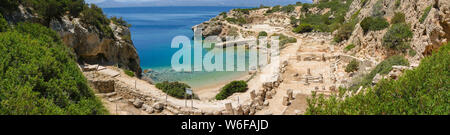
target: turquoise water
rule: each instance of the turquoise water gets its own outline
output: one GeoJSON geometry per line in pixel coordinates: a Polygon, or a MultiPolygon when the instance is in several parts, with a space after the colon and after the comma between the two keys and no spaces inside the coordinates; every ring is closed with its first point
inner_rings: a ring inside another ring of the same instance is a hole
{"type": "MultiPolygon", "coordinates": [[[[191,28],[193,26],[208,20],[217,15],[221,12],[225,12],[235,8],[244,8],[242,7],[129,7],[125,8],[104,8],[104,12],[109,16],[115,16],[122,17],[130,24],[132,24],[131,31],[132,39],[140,57],[140,62],[142,69],[152,69],[149,75],[155,82],[168,81],[179,81],[187,83],[195,88],[196,87],[202,87],[215,84],[225,80],[235,79],[236,78],[244,75],[248,72],[192,72],[188,73],[184,72],[176,72],[172,70],[171,63],[172,55],[180,49],[170,47],[173,38],[182,35],[190,38],[192,43],[193,32],[191,28]]],[[[207,53],[208,50],[203,50],[203,54],[207,53]]]]}

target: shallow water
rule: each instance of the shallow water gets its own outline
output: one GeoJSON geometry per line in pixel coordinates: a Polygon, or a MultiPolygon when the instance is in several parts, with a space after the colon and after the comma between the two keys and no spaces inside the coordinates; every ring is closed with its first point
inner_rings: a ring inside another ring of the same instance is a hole
{"type": "MultiPolygon", "coordinates": [[[[191,27],[206,21],[222,12],[226,12],[235,8],[243,8],[241,7],[129,7],[125,8],[105,8],[104,11],[108,16],[115,16],[122,17],[130,24],[132,24],[131,31],[132,39],[140,57],[140,62],[142,69],[152,69],[152,73],[148,74],[155,82],[168,81],[179,81],[184,82],[196,88],[218,84],[222,81],[230,80],[238,78],[247,74],[247,72],[226,72],[222,71],[212,72],[176,72],[172,70],[171,63],[172,55],[180,49],[170,47],[173,38],[180,35],[188,37],[192,42],[193,32],[191,27]]],[[[204,49],[201,53],[205,54],[210,50],[204,49]]],[[[235,55],[243,55],[242,53],[235,55]]],[[[248,54],[245,54],[247,59],[248,54]]]]}

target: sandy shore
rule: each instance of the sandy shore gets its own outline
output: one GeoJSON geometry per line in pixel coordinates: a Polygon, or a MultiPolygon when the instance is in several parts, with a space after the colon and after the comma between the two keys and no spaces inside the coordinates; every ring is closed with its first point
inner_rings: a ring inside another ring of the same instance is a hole
{"type": "Polygon", "coordinates": [[[238,80],[246,80],[250,78],[252,76],[247,73],[247,74],[237,77],[230,79],[219,81],[217,83],[210,85],[201,86],[196,88],[194,88],[194,93],[195,93],[199,96],[200,100],[210,100],[215,98],[215,94],[216,95],[221,91],[219,90],[227,84],[233,81],[238,80]]]}

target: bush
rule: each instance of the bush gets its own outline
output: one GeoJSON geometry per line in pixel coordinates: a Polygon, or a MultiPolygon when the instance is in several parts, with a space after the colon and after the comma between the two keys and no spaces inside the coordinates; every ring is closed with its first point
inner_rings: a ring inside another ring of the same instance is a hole
{"type": "Polygon", "coordinates": [[[124,70],[124,73],[131,77],[134,77],[135,75],[135,73],[129,70],[124,70]]]}
{"type": "Polygon", "coordinates": [[[353,82],[352,86],[349,87],[349,90],[356,90],[361,86],[366,87],[371,86],[373,78],[377,75],[375,74],[385,75],[387,74],[393,69],[392,66],[399,65],[408,66],[409,64],[408,60],[403,57],[404,56],[398,55],[394,55],[396,56],[392,56],[386,59],[381,62],[373,69],[371,71],[369,74],[363,76],[361,81],[357,82],[353,82]]]}
{"type": "Polygon", "coordinates": [[[406,18],[405,20],[405,14],[398,12],[396,12],[394,16],[391,20],[391,24],[405,23],[406,18]]]}
{"type": "Polygon", "coordinates": [[[109,26],[110,20],[103,14],[103,10],[99,7],[94,4],[91,4],[90,8],[87,8],[81,12],[82,15],[80,19],[85,23],[88,24],[96,26],[96,28],[98,28],[103,36],[108,37],[113,37],[113,33],[111,28],[109,26]]]}
{"type": "Polygon", "coordinates": [[[227,21],[234,24],[242,25],[247,23],[248,22],[244,19],[246,18],[240,17],[239,18],[235,19],[237,18],[226,18],[227,21]]]}
{"type": "Polygon", "coordinates": [[[420,23],[423,23],[427,17],[429,13],[431,10],[432,6],[428,6],[424,11],[424,12],[421,18],[419,19],[420,23]]]}
{"type": "Polygon", "coordinates": [[[350,97],[343,99],[343,94],[336,95],[326,98],[322,95],[318,96],[313,94],[312,98],[308,99],[308,108],[305,114],[319,115],[317,114],[350,115],[450,115],[450,104],[448,100],[450,97],[450,83],[449,79],[450,69],[450,43],[446,45],[442,46],[439,51],[432,54],[432,56],[422,59],[419,66],[415,69],[406,71],[396,80],[383,80],[374,87],[366,89],[365,91],[350,97]]]}
{"type": "Polygon", "coordinates": [[[400,7],[401,3],[401,0],[396,0],[395,3],[395,8],[396,8],[400,7]]]}
{"type": "MultiPolygon", "coordinates": [[[[155,86],[157,86],[155,87],[161,90],[169,95],[177,98],[184,99],[186,95],[186,88],[191,88],[190,86],[184,83],[176,82],[171,82],[165,81],[161,83],[157,83],[155,86]]],[[[188,99],[195,98],[196,98],[195,94],[194,93],[193,97],[187,97],[188,99]]]]}
{"type": "MultiPolygon", "coordinates": [[[[279,46],[280,48],[284,48],[286,44],[291,43],[296,43],[297,41],[297,39],[295,38],[286,36],[282,34],[274,34],[271,36],[278,36],[279,38],[279,46]]],[[[270,44],[268,44],[268,48],[270,48],[270,44]]]]}
{"type": "Polygon", "coordinates": [[[19,4],[19,1],[17,0],[0,0],[0,13],[4,15],[6,15],[6,14],[11,12],[12,11],[17,9],[19,4]]]}
{"type": "Polygon", "coordinates": [[[382,9],[383,7],[383,1],[385,0],[378,0],[375,4],[372,9],[372,16],[375,17],[383,17],[385,13],[384,12],[382,9]]]}
{"type": "Polygon", "coordinates": [[[246,82],[241,80],[242,81],[233,81],[223,87],[220,92],[216,95],[216,99],[218,100],[222,100],[225,99],[230,96],[234,93],[239,92],[245,92],[247,89],[247,84],[246,82]]]}
{"type": "Polygon", "coordinates": [[[345,73],[346,71],[347,73],[357,71],[359,68],[359,62],[357,60],[353,59],[349,64],[348,63],[345,69],[345,73]]]}
{"type": "Polygon", "coordinates": [[[131,27],[131,24],[129,24],[125,21],[124,21],[122,17],[119,18],[115,16],[114,16],[110,18],[111,21],[116,24],[119,25],[127,27],[131,27]]]}
{"type": "Polygon", "coordinates": [[[279,10],[286,13],[290,13],[294,11],[296,6],[294,5],[286,5],[288,6],[284,6],[279,10]]]}
{"type": "Polygon", "coordinates": [[[258,33],[258,37],[263,36],[268,36],[267,32],[263,31],[262,31],[258,33]]]}
{"type": "Polygon", "coordinates": [[[395,50],[404,52],[405,50],[409,48],[409,39],[412,38],[413,34],[409,27],[409,25],[402,23],[400,24],[395,24],[391,26],[391,27],[385,35],[384,34],[383,40],[382,42],[384,47],[395,50]]]}
{"type": "Polygon", "coordinates": [[[279,5],[277,5],[266,11],[266,13],[269,13],[267,14],[272,13],[279,12],[281,10],[281,6],[279,5]]]}
{"type": "Polygon", "coordinates": [[[302,33],[311,32],[314,28],[314,26],[310,24],[303,23],[301,24],[295,28],[294,27],[293,32],[298,33],[302,33]]]}
{"type": "Polygon", "coordinates": [[[70,55],[70,49],[60,42],[56,32],[38,24],[20,23],[16,28],[7,32],[0,33],[0,79],[0,114],[5,115],[36,115],[43,114],[47,115],[54,114],[64,115],[73,114],[91,115],[96,114],[103,114],[107,113],[100,100],[96,98],[93,92],[88,85],[87,81],[78,67],[73,56],[70,55]]]}
{"type": "Polygon", "coordinates": [[[344,24],[339,28],[337,33],[334,37],[334,41],[339,43],[340,42],[344,41],[345,40],[349,39],[349,38],[353,32],[354,28],[354,23],[346,23],[344,24]]]}
{"type": "Polygon", "coordinates": [[[4,32],[8,30],[7,29],[9,28],[9,26],[7,22],[3,17],[1,13],[0,15],[0,32],[4,32]]]}
{"type": "Polygon", "coordinates": [[[349,51],[354,48],[355,48],[355,45],[354,44],[350,44],[348,45],[347,45],[344,49],[345,52],[349,51]]]}
{"type": "Polygon", "coordinates": [[[364,33],[367,33],[369,31],[375,31],[382,30],[390,26],[389,25],[389,24],[385,18],[381,17],[366,17],[368,18],[364,18],[361,22],[360,25],[364,31],[364,33]]]}

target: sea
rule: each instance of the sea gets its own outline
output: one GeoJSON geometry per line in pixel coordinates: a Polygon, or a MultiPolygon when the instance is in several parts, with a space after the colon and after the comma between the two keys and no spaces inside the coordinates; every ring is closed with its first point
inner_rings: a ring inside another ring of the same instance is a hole
{"type": "MultiPolygon", "coordinates": [[[[239,8],[250,8],[248,7],[208,7],[192,6],[190,7],[132,7],[110,8],[103,8],[105,14],[110,17],[114,16],[121,17],[130,24],[133,26],[130,29],[133,42],[139,54],[141,69],[151,71],[143,75],[145,75],[153,79],[156,83],[164,81],[177,81],[186,83],[195,89],[196,88],[208,87],[220,84],[224,81],[234,80],[248,74],[248,71],[234,71],[230,72],[222,71],[215,71],[209,72],[205,71],[185,72],[177,72],[172,69],[171,62],[173,54],[181,48],[171,48],[172,39],[177,36],[184,36],[189,37],[193,45],[193,38],[194,34],[192,30],[192,26],[196,25],[209,20],[222,12],[227,12],[232,9],[239,8]]],[[[240,54],[236,53],[236,55],[245,55],[247,59],[249,54],[240,54]]],[[[203,53],[204,54],[211,50],[205,49],[204,48],[203,53]]]]}

